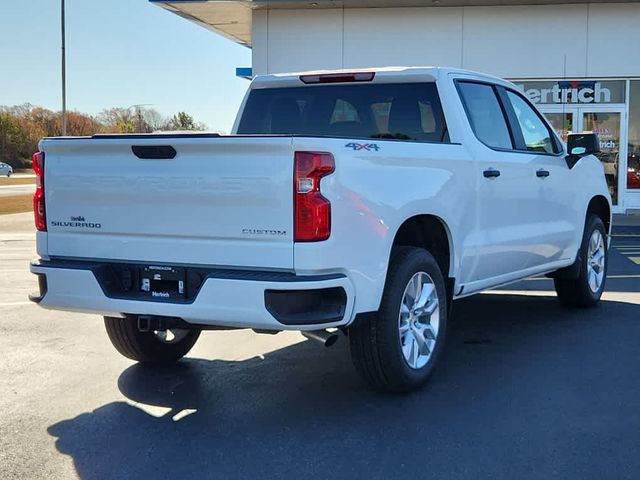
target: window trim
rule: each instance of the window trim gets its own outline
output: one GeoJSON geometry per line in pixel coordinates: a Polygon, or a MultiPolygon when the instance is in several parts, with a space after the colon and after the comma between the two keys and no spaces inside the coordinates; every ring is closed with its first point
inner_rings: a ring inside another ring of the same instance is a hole
{"type": "Polygon", "coordinates": [[[555,157],[564,155],[564,147],[558,138],[554,130],[541,112],[520,92],[512,88],[501,86],[497,86],[501,93],[501,100],[505,103],[505,107],[508,112],[509,122],[513,122],[512,128],[518,132],[519,147],[515,151],[537,155],[551,156],[555,157]],[[513,93],[524,101],[538,117],[546,128],[552,141],[554,149],[559,151],[553,153],[533,151],[528,149],[525,142],[521,127],[514,109],[508,96],[508,92],[513,93]]]}
{"type": "Polygon", "coordinates": [[[499,99],[503,106],[506,116],[506,121],[509,123],[510,129],[513,133],[514,143],[513,151],[523,151],[531,153],[527,148],[523,133],[517,117],[517,115],[508,98],[507,91],[503,86],[497,86],[497,91],[499,99]]]}

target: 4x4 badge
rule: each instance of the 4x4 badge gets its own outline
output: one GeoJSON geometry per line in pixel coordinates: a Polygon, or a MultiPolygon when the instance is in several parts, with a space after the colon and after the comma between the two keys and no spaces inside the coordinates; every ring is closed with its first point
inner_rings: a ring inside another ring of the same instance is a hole
{"type": "Polygon", "coordinates": [[[355,151],[361,150],[372,151],[379,151],[380,147],[376,144],[367,144],[353,143],[349,143],[344,146],[347,148],[351,148],[355,151]]]}

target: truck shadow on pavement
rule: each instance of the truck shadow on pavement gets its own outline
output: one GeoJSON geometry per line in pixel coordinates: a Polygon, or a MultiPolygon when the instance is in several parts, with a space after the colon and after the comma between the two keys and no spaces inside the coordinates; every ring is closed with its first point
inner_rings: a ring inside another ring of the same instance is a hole
{"type": "Polygon", "coordinates": [[[84,479],[129,478],[289,478],[480,478],[619,478],[640,470],[638,450],[640,367],[637,343],[640,333],[639,305],[608,301],[591,310],[566,310],[554,298],[487,294],[459,301],[455,305],[447,347],[428,386],[413,395],[380,394],[368,388],[353,371],[344,338],[331,350],[307,341],[241,362],[189,359],[160,370],[134,364],[118,377],[118,388],[130,402],[166,408],[157,417],[121,400],[48,427],[59,451],[72,457],[79,476],[84,479]]]}

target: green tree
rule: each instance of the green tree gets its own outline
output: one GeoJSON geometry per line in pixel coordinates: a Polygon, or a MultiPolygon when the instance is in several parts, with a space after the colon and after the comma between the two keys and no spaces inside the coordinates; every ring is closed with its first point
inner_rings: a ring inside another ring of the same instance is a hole
{"type": "Polygon", "coordinates": [[[196,123],[193,117],[185,112],[179,112],[172,117],[168,125],[171,130],[204,130],[205,126],[200,123],[196,123]]]}
{"type": "Polygon", "coordinates": [[[171,120],[172,127],[176,130],[195,130],[195,121],[192,116],[191,116],[185,112],[178,112],[171,120]]]}

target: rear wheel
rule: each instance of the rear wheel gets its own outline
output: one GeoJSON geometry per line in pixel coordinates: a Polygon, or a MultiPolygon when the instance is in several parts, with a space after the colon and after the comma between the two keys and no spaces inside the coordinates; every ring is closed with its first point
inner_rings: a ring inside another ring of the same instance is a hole
{"type": "Polygon", "coordinates": [[[604,290],[608,263],[607,234],[603,221],[597,216],[591,215],[587,221],[579,254],[579,274],[577,278],[555,278],[554,283],[557,294],[561,302],[567,305],[577,307],[592,307],[598,303],[604,290]]]}
{"type": "Polygon", "coordinates": [[[195,344],[200,334],[200,330],[176,329],[171,329],[155,331],[139,331],[136,317],[119,318],[109,317],[104,317],[104,322],[110,341],[119,353],[126,357],[140,362],[157,363],[176,361],[186,355],[195,344]]]}
{"type": "Polygon", "coordinates": [[[445,283],[439,267],[433,256],[424,249],[409,247],[400,247],[393,251],[380,310],[375,314],[354,324],[349,330],[350,347],[355,367],[367,381],[376,388],[393,391],[410,391],[418,388],[426,382],[439,356],[444,342],[447,324],[447,307],[445,283]]]}

